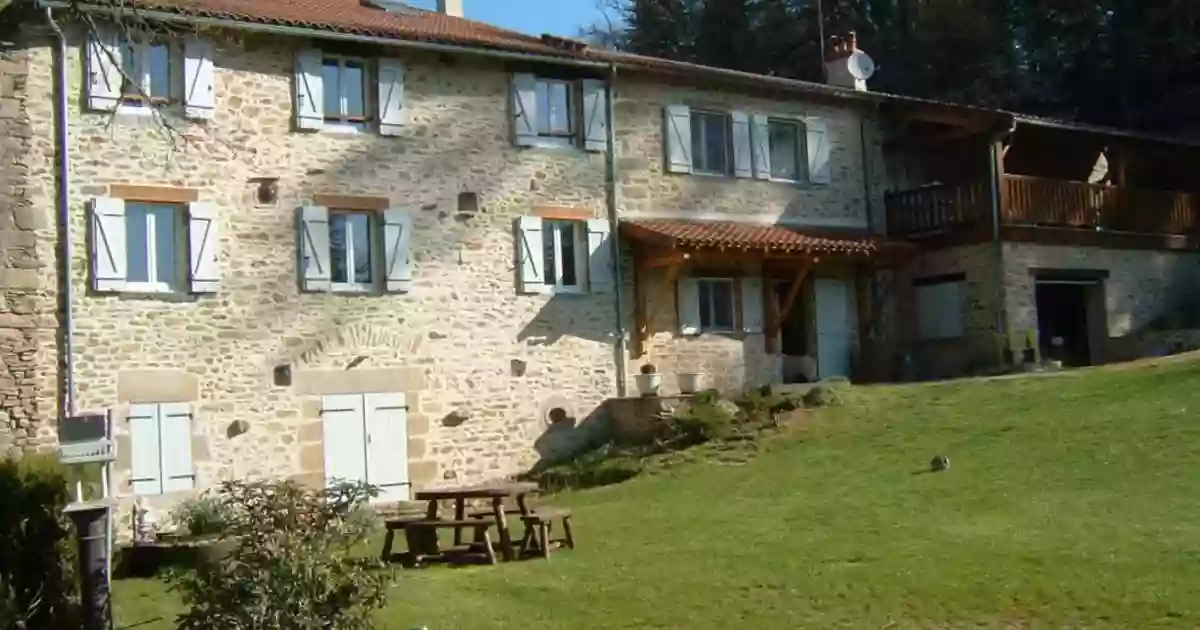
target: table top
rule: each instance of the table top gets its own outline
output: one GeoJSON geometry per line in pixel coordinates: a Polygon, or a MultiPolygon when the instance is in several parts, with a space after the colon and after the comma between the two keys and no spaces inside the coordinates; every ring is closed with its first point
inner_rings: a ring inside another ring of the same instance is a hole
{"type": "Polygon", "coordinates": [[[434,489],[416,492],[414,498],[419,501],[467,498],[491,498],[517,496],[536,492],[539,488],[538,484],[531,482],[503,482],[451,488],[434,489]]]}

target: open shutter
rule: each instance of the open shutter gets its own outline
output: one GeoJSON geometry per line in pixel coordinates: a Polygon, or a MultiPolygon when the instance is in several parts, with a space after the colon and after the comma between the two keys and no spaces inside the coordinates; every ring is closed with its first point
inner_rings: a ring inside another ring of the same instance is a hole
{"type": "Polygon", "coordinates": [[[405,395],[401,393],[375,393],[364,395],[364,401],[368,447],[367,452],[367,482],[380,488],[381,493],[376,502],[407,501],[409,497],[407,414],[405,395]]]}
{"type": "Polygon", "coordinates": [[[192,490],[195,486],[195,473],[192,455],[192,416],[190,403],[169,403],[159,405],[161,464],[163,493],[192,490]]]}
{"type": "Polygon", "coordinates": [[[191,293],[209,293],[218,291],[220,276],[218,258],[220,247],[218,218],[215,205],[210,203],[197,202],[188,204],[189,224],[190,281],[191,293]]]}
{"type": "Polygon", "coordinates": [[[412,226],[412,218],[408,211],[401,209],[389,209],[384,212],[384,235],[386,278],[386,287],[388,292],[409,292],[412,287],[412,275],[410,257],[412,226]]]}
{"type": "Polygon", "coordinates": [[[530,294],[543,293],[546,289],[546,273],[543,262],[543,221],[541,217],[533,216],[519,217],[517,228],[517,249],[519,258],[520,284],[520,292],[530,294]]]}
{"type": "Polygon", "coordinates": [[[699,292],[699,284],[697,279],[688,277],[678,278],[677,287],[677,305],[679,324],[679,332],[683,335],[700,335],[702,325],[700,315],[699,292]]]}
{"type": "Polygon", "coordinates": [[[89,110],[114,111],[120,103],[122,80],[120,69],[120,49],[116,44],[116,35],[106,29],[88,33],[86,49],[87,87],[87,102],[89,110]]]}
{"type": "Polygon", "coordinates": [[[322,398],[322,415],[324,455],[324,476],[327,484],[335,480],[352,481],[367,481],[366,468],[366,436],[363,413],[363,395],[329,395],[322,398]]]}
{"type": "Polygon", "coordinates": [[[330,258],[329,217],[327,208],[318,206],[307,206],[300,209],[300,229],[299,240],[301,247],[299,266],[301,275],[301,288],[306,291],[329,291],[331,279],[330,258]]]}
{"type": "Polygon", "coordinates": [[[156,495],[162,493],[159,416],[159,406],[152,404],[132,404],[129,409],[128,416],[130,443],[130,482],[134,495],[156,495]]]}
{"type": "Polygon", "coordinates": [[[582,82],[583,108],[583,117],[585,128],[584,140],[585,150],[593,152],[606,152],[608,142],[608,125],[606,91],[606,85],[604,81],[585,78],[582,82]]]}
{"type": "Polygon", "coordinates": [[[127,257],[125,211],[125,201],[117,198],[95,198],[92,202],[92,272],[95,291],[120,291],[124,289],[127,277],[127,257]]]}
{"type": "Polygon", "coordinates": [[[806,120],[806,145],[807,149],[809,182],[816,184],[824,184],[831,182],[830,161],[830,147],[826,122],[822,119],[814,118],[806,120]]]}
{"type": "Polygon", "coordinates": [[[304,50],[297,54],[295,69],[295,107],[296,125],[297,129],[320,130],[324,124],[324,105],[322,61],[321,51],[315,50],[304,50]]]}
{"type": "Polygon", "coordinates": [[[741,297],[742,331],[746,333],[762,333],[764,328],[764,310],[763,279],[758,277],[747,277],[741,279],[741,297]]]}
{"type": "Polygon", "coordinates": [[[734,173],[737,178],[749,178],[753,177],[751,134],[751,124],[750,117],[746,112],[735,111],[731,113],[734,162],[734,173]]]}
{"type": "Polygon", "coordinates": [[[755,178],[762,180],[770,179],[771,174],[769,117],[762,114],[755,114],[752,118],[752,137],[754,172],[755,178]]]}
{"type": "Polygon", "coordinates": [[[397,59],[379,59],[378,64],[378,109],[380,113],[380,135],[393,136],[399,135],[408,121],[408,116],[405,97],[405,81],[406,73],[404,65],[397,59]]]}
{"type": "Polygon", "coordinates": [[[666,153],[667,171],[675,173],[692,173],[692,153],[690,111],[689,107],[685,105],[668,105],[665,109],[665,123],[664,132],[666,153]]]}
{"type": "Polygon", "coordinates": [[[537,144],[538,136],[537,81],[535,75],[529,74],[513,74],[511,88],[511,104],[513,120],[514,138],[516,145],[529,147],[537,144]]]}
{"type": "Polygon", "coordinates": [[[199,119],[212,119],[215,108],[213,45],[209,41],[191,37],[184,43],[184,81],[185,113],[188,118],[199,119]]]}
{"type": "Polygon", "coordinates": [[[587,222],[587,236],[589,257],[588,269],[591,293],[611,293],[614,289],[614,273],[610,237],[610,225],[607,219],[592,219],[587,222]]]}

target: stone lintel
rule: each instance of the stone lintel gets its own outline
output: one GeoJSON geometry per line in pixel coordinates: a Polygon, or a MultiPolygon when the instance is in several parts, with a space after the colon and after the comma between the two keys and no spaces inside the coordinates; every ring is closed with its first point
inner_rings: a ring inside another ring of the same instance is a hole
{"type": "Polygon", "coordinates": [[[184,370],[168,369],[145,369],[143,370],[123,370],[118,373],[118,402],[143,403],[191,402],[199,399],[199,376],[184,370]]]}
{"type": "Polygon", "coordinates": [[[332,369],[298,370],[293,375],[293,393],[297,395],[324,395],[408,392],[423,390],[427,387],[425,375],[422,368],[407,367],[403,368],[380,368],[345,370],[332,369]]]}

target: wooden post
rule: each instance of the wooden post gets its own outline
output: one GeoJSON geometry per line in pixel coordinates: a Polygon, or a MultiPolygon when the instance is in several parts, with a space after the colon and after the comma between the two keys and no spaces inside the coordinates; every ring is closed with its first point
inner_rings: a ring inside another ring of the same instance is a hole
{"type": "Polygon", "coordinates": [[[632,357],[636,359],[645,356],[648,350],[649,324],[647,320],[646,305],[646,293],[643,283],[647,281],[647,271],[644,266],[644,256],[640,247],[634,247],[633,253],[634,263],[633,277],[634,291],[634,317],[633,346],[632,357]]]}
{"type": "Polygon", "coordinates": [[[771,337],[778,337],[780,333],[783,324],[790,313],[807,277],[816,261],[814,258],[812,262],[803,266],[792,281],[777,318],[770,328],[771,337]]]}
{"type": "Polygon", "coordinates": [[[778,350],[778,336],[775,331],[780,319],[777,301],[775,295],[775,281],[766,272],[764,267],[763,280],[763,297],[767,312],[767,325],[764,336],[765,350],[768,355],[775,354],[778,350]]]}

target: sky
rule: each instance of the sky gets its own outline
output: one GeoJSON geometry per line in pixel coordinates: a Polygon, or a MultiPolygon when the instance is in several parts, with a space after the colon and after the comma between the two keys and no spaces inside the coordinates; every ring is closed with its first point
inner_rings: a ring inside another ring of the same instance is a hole
{"type": "MultiPolygon", "coordinates": [[[[599,21],[601,17],[595,0],[464,0],[464,14],[468,18],[535,35],[547,33],[571,37],[576,36],[580,27],[599,21]]],[[[437,0],[407,0],[410,5],[431,9],[435,8],[437,0]]]]}

